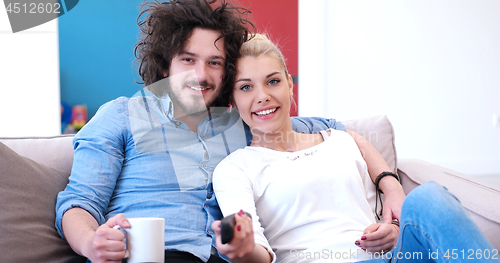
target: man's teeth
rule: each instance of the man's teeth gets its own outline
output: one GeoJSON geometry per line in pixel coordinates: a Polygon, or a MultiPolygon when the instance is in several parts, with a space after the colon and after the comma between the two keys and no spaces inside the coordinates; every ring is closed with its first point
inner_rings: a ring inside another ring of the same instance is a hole
{"type": "Polygon", "coordinates": [[[262,111],[256,112],[254,113],[259,116],[263,116],[268,115],[275,112],[278,109],[276,108],[272,109],[270,109],[262,111]]]}
{"type": "Polygon", "coordinates": [[[190,86],[188,87],[196,91],[203,91],[207,89],[206,87],[200,87],[190,86]]]}

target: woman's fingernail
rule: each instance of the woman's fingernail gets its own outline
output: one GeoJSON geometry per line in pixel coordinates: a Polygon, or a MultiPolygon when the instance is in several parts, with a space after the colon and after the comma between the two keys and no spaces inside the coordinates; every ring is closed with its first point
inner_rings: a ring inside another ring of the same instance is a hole
{"type": "Polygon", "coordinates": [[[357,241],[356,240],[355,245],[359,246],[361,244],[359,243],[361,242],[357,241]]]}
{"type": "Polygon", "coordinates": [[[236,227],[237,231],[241,231],[241,225],[237,225],[236,227]]]}
{"type": "Polygon", "coordinates": [[[242,211],[241,209],[238,213],[239,216],[242,216],[244,213],[243,209],[242,211]]]}
{"type": "Polygon", "coordinates": [[[362,240],[366,240],[367,239],[366,236],[362,236],[361,239],[362,240]]]}

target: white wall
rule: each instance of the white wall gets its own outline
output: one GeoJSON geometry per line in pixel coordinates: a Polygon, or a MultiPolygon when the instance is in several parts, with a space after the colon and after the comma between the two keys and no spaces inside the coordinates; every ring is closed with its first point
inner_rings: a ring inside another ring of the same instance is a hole
{"type": "Polygon", "coordinates": [[[59,64],[57,19],[42,25],[20,32],[13,34],[4,5],[0,6],[0,75],[1,79],[0,88],[0,137],[37,136],[46,136],[57,135],[61,133],[60,110],[59,64]]]}
{"type": "Polygon", "coordinates": [[[492,119],[494,113],[500,114],[500,1],[484,0],[441,0],[437,1],[385,0],[299,0],[299,116],[324,116],[345,120],[380,114],[387,115],[394,125],[398,158],[419,158],[472,175],[500,174],[500,127],[494,128],[492,119]]]}

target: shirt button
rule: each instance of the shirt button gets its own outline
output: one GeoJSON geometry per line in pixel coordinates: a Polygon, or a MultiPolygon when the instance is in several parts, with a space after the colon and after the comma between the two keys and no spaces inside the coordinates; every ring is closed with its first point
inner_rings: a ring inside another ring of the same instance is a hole
{"type": "Polygon", "coordinates": [[[206,234],[211,234],[211,231],[209,230],[205,231],[208,233],[206,234]]]}
{"type": "Polygon", "coordinates": [[[200,163],[200,167],[204,168],[202,167],[204,167],[203,163],[200,163]]]}
{"type": "Polygon", "coordinates": [[[181,124],[178,120],[175,124],[177,125],[175,126],[179,126],[181,124]]]}

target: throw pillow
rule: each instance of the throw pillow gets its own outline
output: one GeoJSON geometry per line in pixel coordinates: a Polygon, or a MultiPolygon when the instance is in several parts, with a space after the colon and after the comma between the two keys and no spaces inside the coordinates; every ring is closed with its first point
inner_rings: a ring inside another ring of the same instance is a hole
{"type": "Polygon", "coordinates": [[[68,181],[68,174],[61,171],[40,164],[25,157],[19,155],[0,142],[0,257],[2,262],[83,262],[87,260],[75,254],[67,243],[60,238],[55,228],[55,206],[57,193],[64,189],[68,181]]]}

